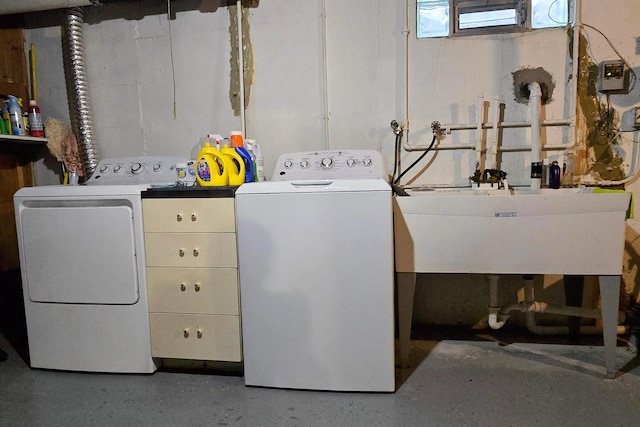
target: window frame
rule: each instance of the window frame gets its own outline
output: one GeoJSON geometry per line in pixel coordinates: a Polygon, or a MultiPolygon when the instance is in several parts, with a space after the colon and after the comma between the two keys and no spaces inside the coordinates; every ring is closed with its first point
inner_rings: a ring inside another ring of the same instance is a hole
{"type": "Polygon", "coordinates": [[[492,1],[484,0],[450,0],[450,36],[465,36],[469,35],[514,32],[521,32],[530,29],[530,0],[496,0],[492,1]],[[488,26],[479,28],[460,28],[460,15],[466,13],[488,12],[509,9],[516,9],[516,24],[488,26]],[[453,6],[453,14],[451,11],[453,6]]]}
{"type": "MultiPolygon", "coordinates": [[[[532,28],[533,24],[532,19],[532,0],[448,0],[449,16],[449,35],[444,35],[416,37],[421,39],[428,38],[452,38],[464,36],[499,34],[526,32],[545,28],[532,28]],[[475,28],[460,28],[460,15],[465,13],[486,12],[509,9],[516,9],[516,24],[497,25],[475,28]]],[[[573,0],[562,0],[567,2],[568,14],[569,18],[567,24],[570,24],[574,6],[573,0]]],[[[417,30],[420,26],[419,5],[420,1],[416,0],[416,16],[417,30]]],[[[560,26],[547,28],[560,28],[560,26]]]]}

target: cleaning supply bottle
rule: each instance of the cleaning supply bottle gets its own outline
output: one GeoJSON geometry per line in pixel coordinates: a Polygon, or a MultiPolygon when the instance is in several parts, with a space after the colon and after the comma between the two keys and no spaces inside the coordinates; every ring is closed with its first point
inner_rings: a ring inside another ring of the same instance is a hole
{"type": "Polygon", "coordinates": [[[196,174],[196,180],[200,186],[225,186],[229,184],[228,167],[226,167],[222,154],[218,152],[216,148],[211,146],[209,141],[206,141],[203,145],[196,160],[195,170],[196,174]]]}
{"type": "Polygon", "coordinates": [[[254,140],[252,140],[246,139],[248,140],[244,140],[244,144],[245,148],[249,154],[250,156],[253,168],[253,175],[252,180],[253,182],[257,181],[256,172],[256,159],[255,155],[253,151],[253,144],[254,140]]]}
{"type": "Polygon", "coordinates": [[[11,128],[11,134],[16,135],[26,135],[23,123],[22,114],[21,108],[18,103],[18,98],[12,95],[8,95],[9,105],[8,109],[10,118],[11,128]]]}
{"type": "Polygon", "coordinates": [[[11,134],[10,119],[8,108],[9,101],[5,100],[2,107],[0,121],[0,133],[3,134],[11,134]]]}
{"type": "Polygon", "coordinates": [[[241,131],[231,131],[230,134],[231,145],[242,158],[244,162],[245,168],[245,178],[244,182],[253,182],[254,172],[253,163],[250,155],[244,146],[244,140],[243,135],[241,131]]]}
{"type": "Polygon", "coordinates": [[[555,189],[560,188],[561,178],[561,169],[557,161],[553,161],[549,169],[549,187],[555,189]]]}
{"type": "Polygon", "coordinates": [[[252,155],[254,163],[254,181],[265,181],[264,168],[264,159],[261,152],[260,148],[258,144],[255,140],[248,139],[245,141],[245,145],[252,155]]]}
{"type": "Polygon", "coordinates": [[[28,118],[30,131],[30,135],[34,137],[44,137],[44,131],[42,119],[40,109],[35,100],[30,100],[29,103],[28,114],[28,118]]]}
{"type": "Polygon", "coordinates": [[[220,153],[227,159],[227,164],[229,168],[229,185],[235,186],[243,184],[245,180],[246,173],[244,160],[238,152],[227,144],[226,144],[220,149],[220,153]]]}

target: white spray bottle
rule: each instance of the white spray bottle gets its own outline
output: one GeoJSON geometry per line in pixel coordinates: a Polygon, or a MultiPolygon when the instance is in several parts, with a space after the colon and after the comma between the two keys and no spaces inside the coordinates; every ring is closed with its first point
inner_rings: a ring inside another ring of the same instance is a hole
{"type": "Polygon", "coordinates": [[[245,144],[253,159],[255,163],[255,181],[265,181],[264,168],[264,159],[261,153],[260,148],[258,144],[255,140],[249,139],[245,140],[245,144]]]}

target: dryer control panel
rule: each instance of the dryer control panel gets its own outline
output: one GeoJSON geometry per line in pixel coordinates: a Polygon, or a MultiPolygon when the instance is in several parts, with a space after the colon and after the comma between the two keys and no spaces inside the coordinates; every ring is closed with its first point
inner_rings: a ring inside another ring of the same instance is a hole
{"type": "Polygon", "coordinates": [[[134,185],[138,184],[161,185],[171,185],[176,183],[177,176],[175,167],[176,163],[187,163],[186,159],[178,157],[156,157],[142,156],[140,157],[132,157],[105,159],[99,162],[93,174],[86,182],[87,185],[134,185]]]}
{"type": "Polygon", "coordinates": [[[319,151],[288,153],[281,155],[276,163],[271,181],[319,180],[330,179],[382,179],[388,182],[388,174],[384,157],[376,150],[332,150],[330,151],[319,151]]]}

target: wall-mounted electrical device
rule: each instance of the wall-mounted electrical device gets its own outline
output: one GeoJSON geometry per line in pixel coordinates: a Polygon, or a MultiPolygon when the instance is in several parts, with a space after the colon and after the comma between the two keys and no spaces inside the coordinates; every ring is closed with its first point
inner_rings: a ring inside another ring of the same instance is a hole
{"type": "Polygon", "coordinates": [[[623,60],[609,60],[607,61],[602,61],[599,66],[599,71],[598,90],[603,93],[610,94],[627,94],[629,91],[629,69],[623,60]]]}

